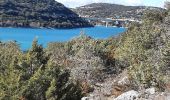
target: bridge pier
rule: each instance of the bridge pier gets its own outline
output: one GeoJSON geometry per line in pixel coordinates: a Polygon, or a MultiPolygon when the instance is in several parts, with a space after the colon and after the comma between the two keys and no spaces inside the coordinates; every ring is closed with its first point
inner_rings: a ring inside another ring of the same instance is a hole
{"type": "Polygon", "coordinates": [[[106,21],[106,27],[108,27],[109,22],[106,21]]]}

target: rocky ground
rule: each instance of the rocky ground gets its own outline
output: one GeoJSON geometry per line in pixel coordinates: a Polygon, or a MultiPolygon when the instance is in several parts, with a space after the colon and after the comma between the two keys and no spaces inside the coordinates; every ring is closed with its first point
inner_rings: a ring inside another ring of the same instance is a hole
{"type": "Polygon", "coordinates": [[[96,83],[94,88],[95,88],[93,92],[90,93],[87,97],[83,97],[82,100],[170,100],[170,86],[168,87],[167,85],[167,90],[164,92],[160,92],[154,87],[150,87],[152,88],[138,90],[138,91],[134,89],[134,91],[132,88],[129,80],[127,76],[127,72],[126,70],[121,73],[121,74],[114,78],[110,78],[106,79],[106,81],[102,83],[96,83]]]}

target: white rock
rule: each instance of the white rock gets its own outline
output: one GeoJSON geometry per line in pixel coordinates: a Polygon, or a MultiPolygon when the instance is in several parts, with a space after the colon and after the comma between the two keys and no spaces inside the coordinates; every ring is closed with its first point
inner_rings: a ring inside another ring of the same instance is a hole
{"type": "Polygon", "coordinates": [[[155,95],[155,90],[156,92],[155,88],[149,88],[145,90],[145,93],[153,95],[154,93],[155,95]]]}
{"type": "Polygon", "coordinates": [[[89,97],[84,97],[82,98],[80,99],[82,100],[89,100],[89,97]]]}
{"type": "Polygon", "coordinates": [[[108,97],[107,100],[115,100],[115,96],[110,96],[112,97],[108,97]]]}
{"type": "Polygon", "coordinates": [[[126,76],[124,77],[118,81],[118,83],[119,85],[128,84],[130,83],[128,77],[126,76]]]}
{"type": "Polygon", "coordinates": [[[133,90],[126,92],[119,96],[115,99],[113,100],[132,100],[136,99],[139,95],[140,94],[136,91],[133,90]]]}
{"type": "Polygon", "coordinates": [[[166,100],[170,100],[170,94],[169,92],[166,96],[166,100]]]}

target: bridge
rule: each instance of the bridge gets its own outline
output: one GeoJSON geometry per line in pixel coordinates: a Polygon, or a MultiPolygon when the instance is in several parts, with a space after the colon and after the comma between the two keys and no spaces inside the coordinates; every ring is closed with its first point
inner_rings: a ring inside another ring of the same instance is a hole
{"type": "Polygon", "coordinates": [[[119,24],[123,23],[124,24],[130,22],[140,22],[140,21],[132,19],[123,19],[125,18],[119,19],[105,18],[85,18],[87,17],[83,18],[89,22],[93,22],[91,21],[95,22],[93,21],[98,22],[106,23],[105,24],[105,26],[108,27],[109,23],[113,23],[117,26],[119,26],[119,24]]]}

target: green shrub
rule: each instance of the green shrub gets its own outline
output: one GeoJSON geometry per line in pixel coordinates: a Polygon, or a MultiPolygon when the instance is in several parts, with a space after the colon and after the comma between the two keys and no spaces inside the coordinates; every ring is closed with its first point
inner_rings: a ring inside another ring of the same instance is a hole
{"type": "Polygon", "coordinates": [[[153,14],[148,13],[147,17],[145,19],[141,25],[131,27],[129,31],[124,34],[123,35],[120,40],[121,40],[119,45],[115,52],[115,56],[117,60],[127,64],[127,65],[129,72],[129,78],[133,80],[133,81],[137,86],[147,88],[153,86],[155,86],[161,89],[164,83],[164,77],[163,70],[161,70],[165,67],[162,64],[162,58],[163,60],[162,51],[161,52],[163,46],[164,47],[166,40],[165,42],[164,33],[164,28],[161,27],[155,24],[158,22],[161,22],[163,17],[157,13],[153,13],[153,14]]]}
{"type": "Polygon", "coordinates": [[[1,43],[0,46],[0,57],[1,61],[0,66],[1,73],[0,74],[0,99],[5,100],[16,100],[20,99],[31,100],[47,100],[45,99],[54,100],[79,100],[83,96],[82,91],[79,84],[74,82],[70,79],[70,75],[69,71],[63,70],[62,70],[60,66],[54,63],[49,57],[44,50],[40,44],[39,46],[37,40],[34,40],[33,43],[32,47],[28,52],[24,53],[21,52],[18,48],[17,44],[12,42],[8,43],[1,43]]]}

